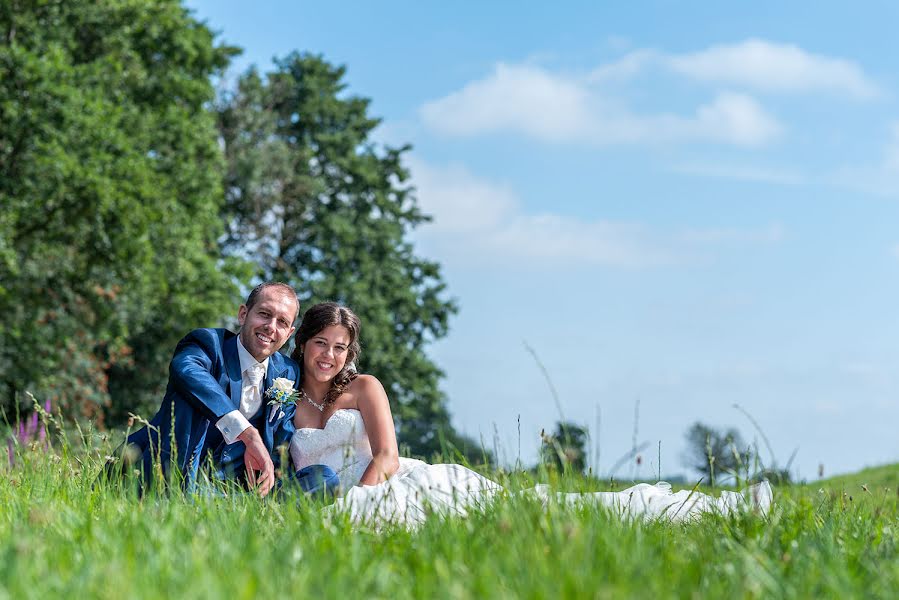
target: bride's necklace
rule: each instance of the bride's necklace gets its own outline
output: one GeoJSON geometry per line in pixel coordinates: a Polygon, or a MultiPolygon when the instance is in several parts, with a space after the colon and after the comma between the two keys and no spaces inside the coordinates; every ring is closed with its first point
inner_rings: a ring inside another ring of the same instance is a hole
{"type": "Polygon", "coordinates": [[[319,403],[315,402],[306,392],[302,387],[299,391],[302,398],[313,406],[321,412],[323,412],[326,405],[326,402],[319,403]]]}

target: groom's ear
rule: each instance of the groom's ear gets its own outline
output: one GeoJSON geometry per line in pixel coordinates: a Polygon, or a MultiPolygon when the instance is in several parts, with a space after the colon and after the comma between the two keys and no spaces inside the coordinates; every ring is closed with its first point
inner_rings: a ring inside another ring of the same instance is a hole
{"type": "Polygon", "coordinates": [[[242,304],[238,311],[238,322],[241,327],[244,324],[249,310],[245,304],[242,304]]]}

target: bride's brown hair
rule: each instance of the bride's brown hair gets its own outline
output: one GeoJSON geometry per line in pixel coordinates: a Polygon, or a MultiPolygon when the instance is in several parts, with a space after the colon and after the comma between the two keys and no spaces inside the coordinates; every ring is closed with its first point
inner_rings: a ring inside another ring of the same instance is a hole
{"type": "Polygon", "coordinates": [[[306,342],[329,326],[338,325],[343,326],[349,332],[350,340],[347,350],[346,362],[341,370],[333,379],[331,386],[324,399],[325,404],[332,404],[345,391],[348,386],[357,376],[354,363],[361,351],[359,336],[361,326],[359,318],[350,309],[333,302],[324,302],[312,306],[304,313],[302,321],[295,336],[295,348],[291,357],[299,364],[302,383],[304,365],[302,348],[306,342]]]}

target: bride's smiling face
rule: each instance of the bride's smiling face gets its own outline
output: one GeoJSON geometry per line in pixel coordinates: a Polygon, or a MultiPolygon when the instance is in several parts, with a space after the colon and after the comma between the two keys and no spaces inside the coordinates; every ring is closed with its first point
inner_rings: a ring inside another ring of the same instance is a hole
{"type": "Polygon", "coordinates": [[[346,362],[348,349],[351,342],[351,337],[347,328],[341,325],[331,325],[309,338],[303,346],[303,367],[305,376],[322,383],[326,383],[335,377],[343,368],[346,362]]]}

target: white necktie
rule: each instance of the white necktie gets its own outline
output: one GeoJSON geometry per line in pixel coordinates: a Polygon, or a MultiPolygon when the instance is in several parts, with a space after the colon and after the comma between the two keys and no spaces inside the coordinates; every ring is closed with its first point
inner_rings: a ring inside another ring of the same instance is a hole
{"type": "Polygon", "coordinates": [[[265,375],[265,370],[263,366],[257,363],[249,368],[244,373],[246,383],[242,390],[241,411],[245,417],[250,418],[255,415],[258,410],[262,400],[261,396],[263,379],[265,375]]]}

